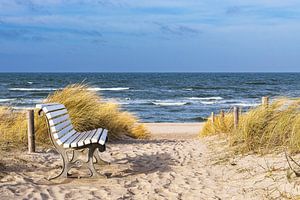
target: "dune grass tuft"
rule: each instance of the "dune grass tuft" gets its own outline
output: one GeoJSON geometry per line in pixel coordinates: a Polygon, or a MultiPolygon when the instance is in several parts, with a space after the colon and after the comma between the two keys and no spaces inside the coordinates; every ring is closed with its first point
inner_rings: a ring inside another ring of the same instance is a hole
{"type": "MultiPolygon", "coordinates": [[[[147,138],[149,134],[148,130],[143,125],[139,123],[137,118],[128,112],[121,111],[117,104],[105,102],[103,102],[100,96],[96,92],[88,90],[87,85],[77,84],[70,85],[49,95],[44,101],[46,103],[60,103],[65,105],[68,110],[74,128],[78,131],[85,131],[98,128],[103,127],[109,130],[109,139],[114,139],[119,138],[125,135],[135,138],[147,138]]],[[[26,112],[15,112],[11,109],[7,107],[0,107],[0,143],[25,144],[27,140],[27,129],[26,112]]],[[[38,117],[36,109],[35,114],[35,130],[37,143],[42,144],[49,144],[49,137],[47,131],[47,127],[45,119],[42,117],[38,117]]]]}
{"type": "Polygon", "coordinates": [[[27,135],[27,130],[26,113],[24,112],[14,112],[10,107],[6,107],[2,106],[1,108],[0,106],[0,143],[5,144],[7,147],[15,145],[19,145],[22,141],[26,141],[27,135]]]}
{"type": "Polygon", "coordinates": [[[295,152],[300,150],[300,131],[299,127],[300,107],[300,99],[281,99],[276,101],[269,106],[268,107],[260,106],[244,114],[243,119],[240,123],[238,129],[233,131],[230,140],[232,146],[236,145],[240,146],[239,150],[243,152],[244,151],[248,151],[263,152],[271,150],[278,147],[288,147],[291,151],[295,152]]]}
{"type": "Polygon", "coordinates": [[[204,137],[206,136],[219,134],[224,133],[230,133],[233,129],[234,124],[233,119],[233,114],[230,112],[227,113],[223,115],[225,116],[223,116],[220,114],[215,116],[214,119],[214,123],[212,119],[213,118],[209,118],[207,122],[205,123],[201,132],[200,133],[200,137],[204,137]]]}
{"type": "Polygon", "coordinates": [[[256,152],[264,153],[279,147],[288,147],[291,152],[300,152],[300,99],[286,99],[280,99],[275,101],[267,107],[263,106],[256,107],[241,115],[239,125],[237,129],[233,129],[233,117],[231,113],[224,116],[231,119],[229,123],[220,122],[220,116],[217,116],[214,124],[210,121],[206,122],[203,129],[199,135],[204,136],[221,133],[228,135],[231,146],[235,146],[238,151],[243,152],[253,151],[256,152]]]}

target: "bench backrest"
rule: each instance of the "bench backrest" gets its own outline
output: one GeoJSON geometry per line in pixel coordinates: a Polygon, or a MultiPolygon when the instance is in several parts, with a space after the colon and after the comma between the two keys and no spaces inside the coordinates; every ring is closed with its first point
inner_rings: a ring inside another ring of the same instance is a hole
{"type": "Polygon", "coordinates": [[[73,127],[67,110],[63,104],[53,103],[51,104],[39,104],[35,107],[41,109],[42,109],[45,114],[49,124],[49,128],[52,135],[55,140],[58,140],[63,137],[67,137],[72,135],[76,132],[73,127]]]}

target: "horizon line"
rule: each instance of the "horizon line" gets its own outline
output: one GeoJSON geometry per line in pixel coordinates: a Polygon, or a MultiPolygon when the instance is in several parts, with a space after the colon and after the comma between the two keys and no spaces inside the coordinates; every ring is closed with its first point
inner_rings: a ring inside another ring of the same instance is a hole
{"type": "Polygon", "coordinates": [[[214,71],[216,72],[212,71],[144,71],[146,72],[140,71],[133,71],[129,72],[117,71],[58,71],[54,72],[46,71],[0,71],[0,73],[300,73],[300,71],[255,71],[214,71]]]}

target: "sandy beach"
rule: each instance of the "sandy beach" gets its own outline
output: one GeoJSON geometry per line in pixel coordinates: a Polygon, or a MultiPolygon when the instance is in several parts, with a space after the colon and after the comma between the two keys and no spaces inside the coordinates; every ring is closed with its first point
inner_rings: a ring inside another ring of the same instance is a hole
{"type": "MultiPolygon", "coordinates": [[[[227,145],[226,140],[221,137],[209,137],[201,140],[197,137],[202,124],[198,123],[162,123],[158,124],[150,123],[146,125],[152,133],[151,139],[143,140],[126,139],[121,141],[108,143],[107,151],[101,155],[106,160],[110,161],[111,165],[102,167],[99,171],[112,175],[107,179],[72,178],[49,181],[44,178],[58,173],[61,160],[58,154],[51,149],[38,149],[39,153],[29,154],[25,151],[9,152],[1,151],[0,164],[0,199],[290,199],[296,199],[300,194],[299,180],[288,172],[288,167],[283,153],[269,154],[264,156],[254,155],[234,155],[227,145]]],[[[74,175],[78,175],[78,171],[74,169],[74,175]]],[[[85,172],[81,169],[80,173],[85,172]]]]}

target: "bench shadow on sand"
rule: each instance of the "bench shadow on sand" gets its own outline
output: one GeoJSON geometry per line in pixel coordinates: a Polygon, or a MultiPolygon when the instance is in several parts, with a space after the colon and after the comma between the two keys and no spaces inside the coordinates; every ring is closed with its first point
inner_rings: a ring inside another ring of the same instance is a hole
{"type": "Polygon", "coordinates": [[[130,164],[129,168],[123,170],[116,174],[111,176],[110,178],[120,178],[125,177],[142,174],[149,174],[157,172],[166,172],[171,171],[171,165],[175,165],[176,161],[167,153],[158,153],[156,154],[149,155],[145,154],[141,155],[137,155],[133,157],[128,157],[120,159],[117,159],[112,162],[116,164],[125,162],[130,164]]]}

